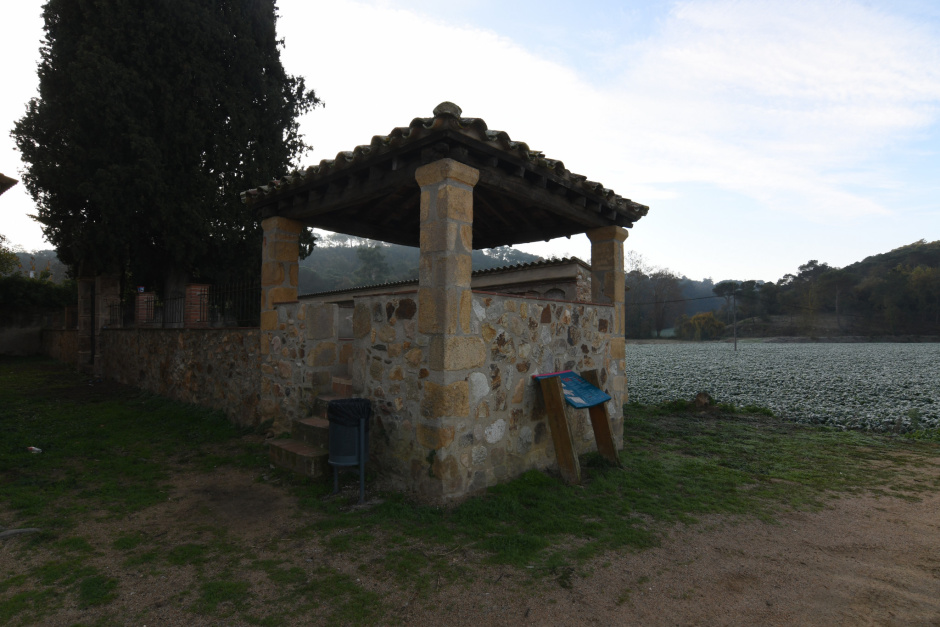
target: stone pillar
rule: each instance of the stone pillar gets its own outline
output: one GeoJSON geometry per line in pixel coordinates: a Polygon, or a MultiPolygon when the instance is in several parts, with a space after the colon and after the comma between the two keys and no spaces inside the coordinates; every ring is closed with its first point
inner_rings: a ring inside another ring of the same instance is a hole
{"type": "Polygon", "coordinates": [[[187,284],[185,292],[183,321],[185,328],[203,328],[208,326],[208,300],[209,284],[187,284]]]}
{"type": "Polygon", "coordinates": [[[156,296],[155,292],[139,292],[136,294],[135,309],[135,323],[138,327],[150,324],[154,321],[155,306],[156,296]]]}
{"type": "Polygon", "coordinates": [[[262,265],[262,296],[260,320],[261,332],[277,329],[277,315],[274,304],[280,302],[292,302],[297,300],[297,292],[299,265],[299,237],[304,225],[297,221],[281,217],[273,217],[262,221],[263,232],[262,265]]]}
{"type": "Polygon", "coordinates": [[[77,331],[77,364],[80,371],[90,373],[92,372],[94,355],[93,344],[94,332],[93,328],[94,296],[95,282],[94,277],[80,274],[77,281],[78,300],[77,313],[78,318],[77,331]]]}
{"type": "Polygon", "coordinates": [[[592,244],[591,271],[591,279],[592,301],[601,304],[610,304],[614,306],[614,324],[613,335],[624,336],[624,304],[625,282],[623,244],[629,233],[621,227],[608,226],[585,232],[592,244]]]}
{"type": "MultiPolygon", "coordinates": [[[[333,376],[338,369],[339,337],[339,308],[336,304],[324,303],[312,303],[305,306],[304,318],[306,323],[306,381],[318,394],[331,393],[333,376]]],[[[340,396],[350,396],[350,394],[340,394],[340,396]]]]}
{"type": "Polygon", "coordinates": [[[624,322],[625,282],[623,244],[629,234],[625,229],[615,226],[609,226],[591,230],[586,233],[592,244],[591,271],[592,300],[597,303],[613,305],[613,320],[609,343],[609,360],[605,360],[608,373],[607,390],[614,398],[614,405],[611,409],[610,415],[618,448],[622,448],[622,402],[626,399],[624,322]]]}
{"type": "Polygon", "coordinates": [[[93,371],[96,377],[104,376],[103,365],[105,356],[101,348],[105,345],[101,337],[102,330],[111,327],[120,328],[122,324],[122,316],[119,308],[120,302],[120,279],[118,275],[103,274],[96,276],[94,292],[95,302],[95,330],[94,339],[95,343],[93,371]],[[114,314],[116,318],[112,321],[112,306],[116,307],[114,314]]]}
{"type": "Polygon", "coordinates": [[[282,407],[285,385],[292,385],[295,373],[292,363],[283,357],[281,347],[283,340],[279,332],[287,327],[287,323],[280,321],[276,304],[295,302],[297,298],[299,247],[299,236],[304,227],[301,222],[281,217],[272,217],[262,221],[263,232],[261,292],[260,336],[261,370],[258,374],[262,380],[259,413],[262,421],[275,420],[275,428],[289,428],[282,407]]]}
{"type": "Polygon", "coordinates": [[[479,170],[450,159],[443,159],[417,169],[416,179],[421,188],[420,207],[420,248],[418,306],[418,331],[428,338],[428,376],[424,381],[416,432],[419,445],[427,448],[433,477],[422,477],[423,486],[417,488],[428,497],[445,500],[462,495],[466,490],[466,478],[461,475],[456,457],[450,450],[457,423],[470,417],[468,375],[484,363],[485,348],[482,338],[471,332],[472,293],[470,287],[472,260],[473,187],[479,179],[479,170]]]}

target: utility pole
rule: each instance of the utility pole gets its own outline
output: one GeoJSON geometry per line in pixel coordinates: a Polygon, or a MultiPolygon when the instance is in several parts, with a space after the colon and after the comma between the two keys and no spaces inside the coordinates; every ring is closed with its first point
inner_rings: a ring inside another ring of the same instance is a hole
{"type": "Polygon", "coordinates": [[[733,320],[733,327],[734,347],[734,351],[737,352],[737,345],[736,322],[736,291],[732,293],[732,298],[733,320]]]}

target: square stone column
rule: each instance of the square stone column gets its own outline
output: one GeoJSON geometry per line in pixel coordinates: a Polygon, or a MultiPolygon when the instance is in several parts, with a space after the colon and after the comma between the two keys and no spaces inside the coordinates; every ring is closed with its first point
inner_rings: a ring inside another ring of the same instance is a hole
{"type": "Polygon", "coordinates": [[[466,490],[467,478],[460,472],[456,455],[452,450],[456,424],[470,416],[468,375],[485,362],[485,347],[482,338],[471,332],[472,294],[470,287],[472,259],[473,188],[479,179],[479,170],[450,159],[443,159],[418,168],[416,179],[421,188],[420,207],[420,249],[418,303],[418,332],[428,337],[428,377],[424,380],[416,433],[418,444],[428,449],[432,462],[431,476],[420,479],[427,485],[417,488],[427,497],[445,499],[462,495],[466,490]]]}
{"type": "Polygon", "coordinates": [[[304,227],[301,222],[281,217],[274,217],[262,220],[263,236],[261,282],[262,286],[260,324],[262,332],[277,329],[277,316],[274,303],[297,301],[297,294],[299,263],[299,237],[304,227]]]}
{"type": "Polygon", "coordinates": [[[77,281],[78,301],[77,305],[78,323],[77,328],[78,332],[77,343],[77,364],[80,371],[91,374],[93,370],[94,356],[94,311],[95,281],[94,277],[80,274],[77,281]]]}
{"type": "Polygon", "coordinates": [[[613,334],[622,336],[624,332],[624,315],[625,281],[623,244],[629,233],[621,227],[608,226],[585,232],[592,245],[591,253],[592,301],[601,304],[612,304],[615,310],[613,334]]]}
{"type": "Polygon", "coordinates": [[[618,421],[614,431],[622,429],[618,419],[621,414],[619,403],[621,395],[625,393],[626,383],[624,374],[625,362],[624,318],[625,282],[623,244],[629,234],[623,227],[607,226],[585,232],[592,244],[591,268],[592,280],[592,300],[597,303],[613,305],[613,321],[609,343],[608,392],[618,400],[611,414],[611,418],[618,421]]]}
{"type": "Polygon", "coordinates": [[[187,284],[185,293],[183,322],[185,328],[204,328],[208,326],[208,306],[209,284],[187,284]]]}
{"type": "Polygon", "coordinates": [[[304,227],[300,222],[282,217],[272,217],[262,221],[263,233],[262,255],[260,333],[259,344],[260,354],[261,397],[258,410],[261,421],[273,420],[276,429],[290,428],[284,411],[285,385],[289,388],[293,386],[296,372],[291,361],[287,359],[282,345],[286,322],[280,320],[276,304],[296,302],[298,294],[299,250],[299,237],[304,227]]]}

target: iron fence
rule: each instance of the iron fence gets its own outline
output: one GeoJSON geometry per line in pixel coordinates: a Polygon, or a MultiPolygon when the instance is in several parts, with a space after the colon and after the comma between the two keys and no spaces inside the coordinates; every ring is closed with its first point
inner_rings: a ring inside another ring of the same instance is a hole
{"type": "Polygon", "coordinates": [[[109,305],[108,327],[114,328],[154,327],[163,328],[203,328],[256,327],[260,325],[260,311],[261,289],[257,283],[212,285],[202,291],[185,296],[162,299],[151,293],[137,294],[133,300],[109,305]]]}
{"type": "Polygon", "coordinates": [[[208,322],[209,326],[229,327],[233,326],[244,327],[253,327],[260,326],[261,299],[261,286],[252,282],[248,284],[233,284],[209,287],[208,291],[204,296],[203,304],[204,309],[200,309],[200,315],[208,322]]]}

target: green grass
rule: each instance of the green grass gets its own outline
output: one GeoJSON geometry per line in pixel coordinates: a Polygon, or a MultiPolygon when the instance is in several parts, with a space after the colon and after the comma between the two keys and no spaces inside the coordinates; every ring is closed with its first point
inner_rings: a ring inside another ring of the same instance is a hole
{"type": "MultiPolygon", "coordinates": [[[[262,625],[292,623],[313,612],[329,625],[393,623],[402,599],[425,599],[442,584],[473,580],[473,560],[482,559],[567,588],[586,574],[584,563],[608,551],[643,549],[657,545],[664,529],[677,523],[694,524],[702,515],[717,514],[773,520],[783,510],[817,510],[834,497],[868,491],[915,500],[940,483],[919,469],[939,463],[940,445],[934,432],[895,437],[796,425],[782,421],[764,409],[721,406],[705,413],[682,401],[655,407],[626,406],[621,469],[592,454],[581,458],[583,485],[571,487],[549,473],[532,471],[449,509],[414,504],[399,494],[383,494],[380,503],[366,509],[350,508],[345,500],[329,497],[331,486],[270,471],[262,445],[244,443],[241,432],[219,414],[106,383],[93,383],[46,359],[0,359],[0,526],[36,526],[43,532],[15,540],[15,556],[47,556],[25,571],[0,570],[0,624],[40,624],[68,599],[85,608],[108,605],[135,578],[186,572],[196,583],[169,602],[189,613],[262,625]],[[177,520],[173,529],[136,528],[131,521],[167,500],[169,482],[177,473],[212,473],[221,465],[272,477],[279,490],[296,498],[295,523],[289,535],[276,528],[262,540],[245,541],[220,522],[208,527],[177,520]],[[124,521],[111,538],[84,535],[84,526],[99,521],[124,521]],[[252,572],[277,585],[272,597],[256,598],[247,583],[252,572]],[[398,591],[387,597],[369,590],[352,573],[386,582],[398,591]],[[105,575],[90,565],[105,553],[117,567],[105,575]],[[297,552],[307,545],[318,547],[321,557],[300,559],[297,552]],[[43,454],[28,454],[26,446],[43,448],[43,454]],[[345,563],[342,573],[329,563],[345,563]]],[[[624,605],[643,577],[612,595],[613,601],[624,605]]],[[[107,620],[146,623],[146,609],[142,615],[107,620]]]]}
{"type": "MultiPolygon", "coordinates": [[[[536,572],[550,572],[560,564],[576,564],[607,550],[646,548],[658,544],[659,523],[694,523],[701,514],[724,514],[755,517],[770,521],[782,509],[818,509],[834,494],[872,490],[915,498],[919,490],[940,488],[916,483],[911,465],[917,458],[936,463],[938,446],[869,434],[801,426],[779,420],[766,411],[742,415],[723,408],[703,416],[684,401],[657,407],[626,406],[624,451],[620,454],[624,469],[613,467],[595,454],[582,457],[583,486],[574,489],[545,473],[532,471],[449,510],[415,505],[396,495],[388,495],[384,503],[365,511],[342,512],[335,502],[322,501],[327,487],[297,484],[301,503],[323,516],[312,525],[318,533],[329,534],[328,544],[335,550],[357,553],[350,529],[363,536],[371,529],[446,546],[464,546],[484,551],[492,562],[534,567],[536,572]]],[[[406,560],[395,569],[407,568],[406,560]]]]}
{"type": "Polygon", "coordinates": [[[117,595],[115,591],[118,585],[117,579],[106,577],[102,575],[93,575],[83,579],[79,585],[79,590],[78,599],[80,608],[86,608],[94,606],[104,605],[111,602],[117,595]]]}

